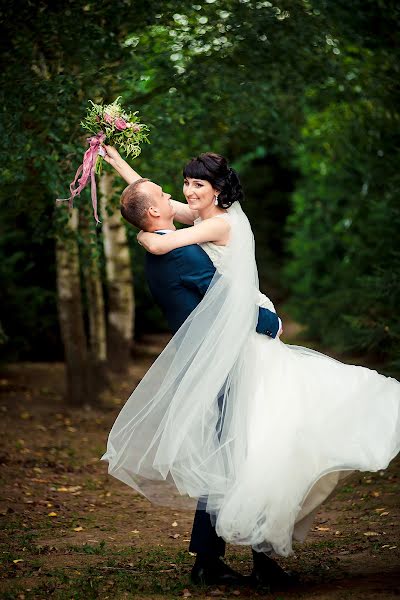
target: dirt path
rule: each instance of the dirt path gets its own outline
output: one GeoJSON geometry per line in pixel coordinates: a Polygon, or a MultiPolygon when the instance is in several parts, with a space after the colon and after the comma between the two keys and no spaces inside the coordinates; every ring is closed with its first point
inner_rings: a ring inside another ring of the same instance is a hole
{"type": "MultiPolygon", "coordinates": [[[[245,588],[234,590],[211,588],[202,590],[190,585],[188,577],[193,560],[187,549],[193,513],[157,508],[106,473],[106,464],[98,460],[104,450],[108,432],[119,409],[156,355],[166,338],[149,338],[140,349],[141,353],[126,376],[114,379],[112,391],[106,396],[104,409],[68,409],[62,404],[63,382],[63,364],[18,364],[3,368],[0,380],[1,442],[1,514],[2,528],[0,593],[2,598],[112,599],[127,598],[165,599],[182,597],[205,598],[251,598],[340,600],[385,599],[400,597],[400,527],[399,522],[400,460],[395,461],[386,472],[351,476],[319,513],[307,542],[296,547],[296,555],[280,563],[300,573],[301,582],[292,592],[269,593],[245,588]]],[[[228,562],[243,573],[251,571],[250,549],[230,546],[227,555],[228,562]]]]}

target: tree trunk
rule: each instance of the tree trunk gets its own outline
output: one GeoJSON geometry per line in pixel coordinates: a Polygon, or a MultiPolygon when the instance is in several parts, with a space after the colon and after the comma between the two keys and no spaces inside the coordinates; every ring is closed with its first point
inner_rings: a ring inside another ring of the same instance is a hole
{"type": "MultiPolygon", "coordinates": [[[[77,209],[73,209],[68,222],[68,226],[63,235],[57,238],[56,249],[58,307],[59,319],[64,349],[66,368],[66,392],[67,400],[71,405],[81,406],[89,402],[87,343],[84,326],[79,267],[79,254],[76,236],[78,225],[78,216],[77,209]]],[[[57,210],[66,210],[65,204],[58,206],[57,210]]]]}
{"type": "Polygon", "coordinates": [[[5,344],[8,339],[6,334],[5,333],[1,321],[0,323],[0,345],[1,345],[5,344]]]}
{"type": "Polygon", "coordinates": [[[100,393],[108,386],[107,367],[107,362],[106,326],[103,291],[98,253],[97,251],[96,230],[93,219],[81,213],[80,218],[80,230],[84,241],[83,262],[84,283],[87,297],[87,310],[89,325],[89,362],[90,384],[92,395],[92,403],[98,404],[100,393]]]}
{"type": "Polygon", "coordinates": [[[106,261],[106,270],[108,286],[108,346],[111,350],[108,356],[108,364],[113,370],[123,371],[128,364],[134,333],[134,300],[133,281],[126,230],[119,211],[115,209],[110,215],[112,204],[111,200],[113,192],[112,186],[113,180],[113,174],[105,173],[101,178],[100,187],[102,208],[104,245],[106,261]]]}

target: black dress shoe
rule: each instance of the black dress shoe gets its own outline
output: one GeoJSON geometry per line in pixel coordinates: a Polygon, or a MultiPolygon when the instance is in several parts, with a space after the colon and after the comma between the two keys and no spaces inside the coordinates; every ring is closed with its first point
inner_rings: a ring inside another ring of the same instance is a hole
{"type": "Polygon", "coordinates": [[[254,566],[250,578],[253,585],[276,588],[285,588],[290,587],[298,583],[298,576],[290,571],[286,571],[282,568],[272,559],[263,554],[259,554],[256,558],[254,555],[254,566]]]}
{"type": "Polygon", "coordinates": [[[240,585],[245,582],[245,578],[239,573],[235,571],[225,564],[221,559],[217,558],[217,559],[203,561],[197,559],[191,571],[191,580],[194,584],[207,585],[240,585]]]}

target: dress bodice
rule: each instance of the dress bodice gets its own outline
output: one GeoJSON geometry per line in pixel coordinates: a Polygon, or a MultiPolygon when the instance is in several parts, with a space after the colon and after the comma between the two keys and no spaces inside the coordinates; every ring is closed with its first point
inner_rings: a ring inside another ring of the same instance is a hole
{"type": "MultiPolygon", "coordinates": [[[[200,243],[199,245],[207,254],[218,272],[222,274],[224,273],[224,263],[227,256],[228,246],[218,245],[211,242],[200,243]]],[[[274,305],[270,299],[264,294],[257,290],[256,304],[261,307],[266,308],[276,313],[274,305]]],[[[218,216],[221,218],[230,219],[229,213],[225,213],[218,216]]],[[[194,225],[199,224],[202,220],[200,217],[194,220],[194,225]]]]}

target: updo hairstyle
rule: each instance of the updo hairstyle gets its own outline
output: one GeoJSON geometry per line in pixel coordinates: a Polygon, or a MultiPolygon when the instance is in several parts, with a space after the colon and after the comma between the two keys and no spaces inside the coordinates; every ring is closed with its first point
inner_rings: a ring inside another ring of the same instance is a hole
{"type": "Polygon", "coordinates": [[[220,192],[218,196],[218,206],[225,209],[229,207],[236,201],[242,201],[244,196],[241,184],[238,175],[233,169],[229,167],[226,159],[220,155],[213,153],[204,153],[189,161],[183,170],[183,177],[186,178],[200,179],[208,181],[214,188],[220,192]]]}

